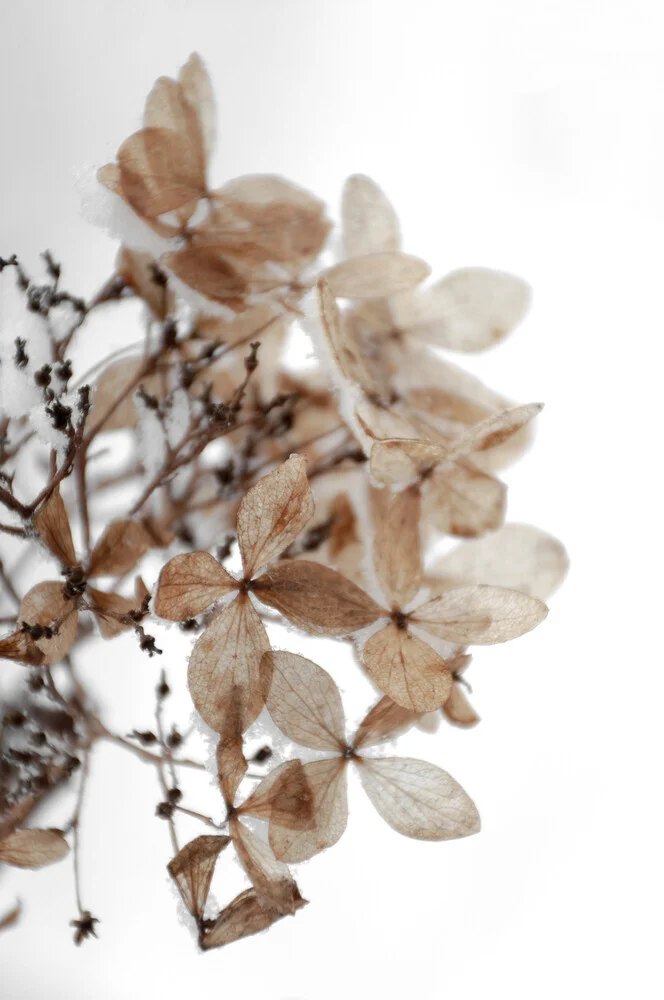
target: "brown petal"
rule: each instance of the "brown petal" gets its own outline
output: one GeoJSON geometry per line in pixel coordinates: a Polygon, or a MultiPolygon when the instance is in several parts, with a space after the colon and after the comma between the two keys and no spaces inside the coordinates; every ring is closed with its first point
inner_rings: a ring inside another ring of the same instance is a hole
{"type": "Polygon", "coordinates": [[[53,637],[36,640],[36,644],[44,655],[43,664],[48,665],[54,664],[66,656],[75,640],[78,627],[78,613],[71,601],[64,598],[62,583],[48,581],[36,585],[24,596],[19,609],[19,620],[32,625],[38,624],[44,626],[57,627],[57,633],[53,637]]]}
{"type": "Polygon", "coordinates": [[[286,651],[270,651],[265,657],[261,666],[263,689],[266,707],[276,725],[290,739],[311,749],[338,751],[343,750],[346,744],[344,712],[338,688],[327,672],[305,657],[286,651]]]}
{"type": "Polygon", "coordinates": [[[486,417],[454,440],[453,445],[453,453],[455,457],[470,455],[476,452],[481,452],[500,445],[519,431],[542,411],[544,403],[533,403],[511,408],[500,413],[486,417]]]}
{"type": "Polygon", "coordinates": [[[286,864],[276,859],[271,847],[250,831],[235,815],[230,822],[230,832],[240,861],[252,883],[260,903],[266,908],[285,914],[293,914],[297,908],[298,890],[286,864]]]}
{"type": "Polygon", "coordinates": [[[412,838],[424,840],[447,840],[460,838],[479,832],[480,820],[476,807],[465,791],[449,774],[430,763],[410,758],[383,758],[377,759],[359,758],[358,763],[362,784],[373,805],[386,822],[399,833],[412,838]]]}
{"type": "Polygon", "coordinates": [[[420,492],[418,487],[411,487],[393,496],[384,515],[377,524],[374,540],[374,566],[379,585],[389,604],[404,607],[415,595],[421,586],[422,568],[419,527],[420,515],[420,492]]]}
{"type": "Polygon", "coordinates": [[[26,632],[18,631],[0,639],[0,659],[7,659],[26,664],[38,666],[44,662],[44,654],[26,632]]]}
{"type": "Polygon", "coordinates": [[[239,506],[237,518],[237,533],[245,575],[251,578],[276,558],[299,534],[314,514],[314,502],[306,474],[306,462],[301,456],[292,455],[288,460],[266,476],[260,479],[244,496],[239,506]]]}
{"type": "Polygon", "coordinates": [[[401,238],[398,220],[394,208],[380,187],[366,175],[357,174],[349,177],[344,186],[342,200],[342,217],[344,248],[348,258],[383,252],[399,251],[401,238]]]}
{"type": "Polygon", "coordinates": [[[241,815],[248,814],[260,819],[271,821],[291,829],[299,830],[312,828],[313,797],[301,761],[296,759],[287,761],[275,768],[260,782],[251,795],[236,811],[241,815]]]}
{"type": "Polygon", "coordinates": [[[331,268],[324,275],[333,295],[337,297],[366,299],[386,297],[411,288],[423,281],[430,273],[430,267],[420,258],[399,252],[370,253],[360,257],[354,257],[331,268]]]}
{"type": "Polygon", "coordinates": [[[230,692],[223,710],[223,720],[220,727],[222,734],[216,750],[216,760],[219,784],[225,803],[229,809],[233,807],[237,791],[246,773],[248,765],[243,752],[243,732],[245,727],[243,716],[243,689],[235,685],[230,692]]]}
{"type": "Polygon", "coordinates": [[[426,493],[425,517],[438,531],[459,537],[472,538],[497,529],[503,522],[506,500],[506,487],[502,482],[480,471],[470,461],[463,460],[437,470],[432,477],[426,493]]]}
{"type": "Polygon", "coordinates": [[[0,863],[11,865],[16,867],[36,869],[49,865],[62,859],[69,853],[69,846],[61,831],[54,829],[38,829],[32,828],[16,830],[0,842],[0,863]]]}
{"type": "Polygon", "coordinates": [[[76,566],[77,562],[68,515],[58,487],[56,487],[34,517],[34,527],[38,534],[49,550],[59,561],[64,566],[71,567],[76,566]]]}
{"type": "Polygon", "coordinates": [[[353,740],[353,746],[358,750],[384,742],[395,738],[413,725],[420,717],[420,713],[411,711],[397,704],[385,696],[378,701],[369,711],[358,727],[353,740]]]}
{"type": "Polygon", "coordinates": [[[172,621],[184,621],[201,613],[222,597],[238,587],[238,583],[210,553],[201,551],[176,555],[162,568],[157,585],[157,590],[154,603],[154,612],[160,617],[172,621]]]}
{"type": "Polygon", "coordinates": [[[192,246],[162,256],[161,261],[170,271],[186,285],[210,300],[216,302],[223,302],[245,294],[247,287],[247,281],[217,247],[206,246],[192,246]]]}
{"type": "Polygon", "coordinates": [[[20,917],[22,909],[20,902],[17,902],[15,906],[9,911],[0,916],[0,932],[16,925],[20,917]]]}
{"type": "Polygon", "coordinates": [[[123,247],[119,252],[116,263],[116,270],[127,286],[132,289],[135,294],[145,302],[154,316],[163,321],[176,305],[173,293],[163,281],[156,281],[155,276],[157,268],[157,263],[154,257],[146,252],[133,250],[123,247]]]}
{"type": "Polygon", "coordinates": [[[146,100],[144,115],[144,127],[149,128],[170,130],[179,134],[186,142],[189,156],[195,161],[199,176],[205,176],[205,157],[201,127],[196,111],[186,98],[184,91],[179,83],[167,77],[160,77],[156,81],[146,100]]]}
{"type": "Polygon", "coordinates": [[[101,634],[104,639],[109,639],[113,638],[130,627],[131,623],[118,621],[116,615],[126,616],[138,606],[136,600],[127,598],[115,593],[109,593],[88,587],[86,593],[90,603],[94,605],[94,613],[101,634]]]}
{"type": "Polygon", "coordinates": [[[365,627],[386,613],[363,590],[337,572],[321,564],[299,559],[280,561],[255,582],[256,595],[260,601],[276,609],[295,625],[310,634],[334,636],[345,636],[365,627]]]}
{"type": "Polygon", "coordinates": [[[432,578],[444,578],[446,582],[488,584],[509,588],[545,600],[559,587],[567,572],[569,560],[563,545],[552,536],[531,525],[513,523],[505,525],[479,539],[466,541],[435,561],[430,571],[432,578]]]}
{"type": "Polygon", "coordinates": [[[188,674],[189,689],[196,708],[206,723],[215,731],[223,733],[226,703],[234,687],[238,688],[241,694],[241,717],[243,730],[251,724],[261,711],[263,704],[260,680],[260,664],[263,654],[271,648],[264,626],[246,594],[240,594],[216,616],[195,644],[189,661],[188,674]]]}
{"type": "Polygon", "coordinates": [[[480,717],[475,711],[468,700],[464,691],[461,685],[454,682],[450,696],[441,709],[450,722],[454,724],[465,728],[469,728],[475,725],[480,721],[480,717]]]}
{"type": "Polygon", "coordinates": [[[346,829],[348,816],[346,767],[346,758],[336,757],[310,762],[302,766],[313,795],[313,828],[297,831],[270,823],[269,840],[276,857],[288,863],[296,863],[307,860],[338,841],[346,829]]]}
{"type": "Polygon", "coordinates": [[[120,576],[128,573],[152,546],[152,539],[141,522],[129,519],[123,519],[110,522],[96,544],[91,555],[88,575],[92,578],[99,576],[120,576]]]}
{"type": "Polygon", "coordinates": [[[217,859],[221,851],[231,842],[231,838],[226,836],[202,835],[185,845],[167,865],[169,873],[176,883],[186,907],[195,918],[202,917],[217,859]]]}
{"type": "Polygon", "coordinates": [[[449,460],[449,450],[436,443],[412,439],[394,439],[378,441],[372,446],[370,461],[371,475],[376,481],[392,485],[405,485],[415,482],[438,465],[449,460]]]}
{"type": "Polygon", "coordinates": [[[449,590],[418,608],[412,615],[412,621],[433,634],[454,643],[487,645],[506,641],[521,636],[534,628],[546,617],[548,610],[545,604],[539,600],[514,590],[486,585],[475,585],[449,590]]]}
{"type": "MultiPolygon", "coordinates": [[[[286,915],[278,911],[265,909],[262,905],[255,890],[250,888],[238,895],[219,915],[215,922],[204,935],[201,941],[201,947],[205,950],[224,946],[245,937],[261,932],[286,915]]],[[[302,899],[296,887],[293,898],[293,906],[296,911],[306,905],[308,901],[302,899]]]]}
{"type": "Polygon", "coordinates": [[[161,215],[181,208],[202,197],[206,190],[205,177],[196,150],[191,148],[185,138],[176,132],[162,128],[145,128],[135,133],[124,142],[117,153],[123,193],[137,212],[149,219],[155,219],[161,215]]]}
{"type": "Polygon", "coordinates": [[[399,705],[417,713],[430,711],[439,707],[448,698],[452,684],[451,673],[441,656],[408,630],[391,623],[369,638],[363,649],[363,660],[366,670],[380,689],[399,705]]]}
{"type": "Polygon", "coordinates": [[[213,88],[205,64],[197,53],[192,53],[187,61],[179,72],[178,78],[186,99],[197,114],[207,161],[211,157],[215,144],[217,116],[213,88]]]}

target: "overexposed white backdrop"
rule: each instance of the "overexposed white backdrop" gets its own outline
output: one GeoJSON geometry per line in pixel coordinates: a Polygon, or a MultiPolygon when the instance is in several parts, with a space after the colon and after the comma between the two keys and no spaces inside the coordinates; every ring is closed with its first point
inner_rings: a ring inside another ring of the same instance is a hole
{"type": "MultiPolygon", "coordinates": [[[[448,769],[477,801],[484,824],[480,836],[446,844],[411,843],[390,830],[352,787],[350,828],[337,846],[298,870],[299,884],[311,906],[263,935],[201,957],[181,925],[164,869],[169,853],[167,830],[152,814],[158,794],[153,771],[111,746],[96,751],[83,824],[83,880],[86,904],[101,918],[100,937],[75,950],[68,925],[75,908],[69,862],[35,873],[2,873],[0,901],[21,897],[26,910],[17,929],[0,937],[1,1000],[119,1000],[236,997],[240,1000],[332,1000],[369,996],[455,999],[661,996],[662,792],[661,507],[664,200],[664,18],[658,1],[492,0],[114,0],[0,0],[0,254],[17,253],[32,271],[46,246],[63,262],[68,288],[89,295],[111,271],[117,244],[81,216],[81,176],[108,160],[138,123],[144,98],[157,75],[174,73],[195,49],[210,67],[218,98],[220,139],[211,174],[218,183],[243,173],[279,172],[326,198],[335,214],[344,176],[360,170],[378,179],[400,212],[406,248],[431,262],[435,275],[468,263],[495,267],[523,275],[535,289],[531,313],[510,339],[491,354],[458,360],[512,399],[546,401],[533,450],[509,473],[509,520],[532,522],[563,539],[571,555],[571,573],[541,628],[514,643],[481,651],[471,671],[482,723],[469,733],[445,728],[436,737],[409,733],[400,748],[448,769]]],[[[84,669],[120,732],[150,722],[153,685],[163,664],[177,688],[174,713],[186,722],[186,639],[170,629],[162,663],[134,656],[131,640],[121,638],[84,669]]],[[[358,717],[372,698],[342,643],[296,643],[333,674],[348,695],[348,718],[358,717]]],[[[131,338],[111,312],[87,331],[90,357],[131,338]]],[[[67,815],[56,802],[50,820],[67,815]]]]}

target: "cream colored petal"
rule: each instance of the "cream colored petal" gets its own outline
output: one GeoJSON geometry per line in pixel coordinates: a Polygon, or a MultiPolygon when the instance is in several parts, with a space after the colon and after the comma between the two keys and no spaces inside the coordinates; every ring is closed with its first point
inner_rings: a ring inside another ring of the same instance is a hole
{"type": "Polygon", "coordinates": [[[401,238],[398,220],[394,208],[378,184],[366,175],[358,174],[351,176],[346,180],[343,191],[341,211],[345,254],[349,258],[375,253],[399,251],[401,238]]]}
{"type": "Polygon", "coordinates": [[[559,587],[567,572],[569,560],[563,545],[551,535],[533,526],[517,523],[504,525],[496,531],[475,540],[467,540],[436,560],[430,570],[431,579],[442,578],[448,583],[481,583],[509,588],[545,600],[559,587]]]}
{"type": "Polygon", "coordinates": [[[449,590],[418,608],[412,613],[412,621],[433,634],[453,643],[483,645],[498,643],[519,637],[536,627],[546,616],[548,609],[542,601],[514,590],[486,585],[474,585],[449,590]]]}
{"type": "Polygon", "coordinates": [[[410,758],[359,759],[359,771],[364,789],[378,812],[391,827],[403,835],[420,840],[447,840],[460,838],[479,832],[480,820],[476,806],[460,785],[446,772],[430,763],[410,758]]]}
{"type": "Polygon", "coordinates": [[[370,253],[354,257],[331,268],[324,274],[333,296],[352,299],[369,299],[386,297],[418,285],[430,274],[430,267],[420,258],[400,252],[370,253]]]}

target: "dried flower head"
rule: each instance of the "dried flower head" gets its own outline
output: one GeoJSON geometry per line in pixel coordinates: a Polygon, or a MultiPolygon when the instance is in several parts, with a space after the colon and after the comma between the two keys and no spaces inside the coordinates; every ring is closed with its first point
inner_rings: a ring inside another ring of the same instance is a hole
{"type": "MultiPolygon", "coordinates": [[[[153,768],[159,785],[150,809],[170,843],[163,858],[203,950],[215,949],[269,928],[307,905],[289,867],[335,844],[347,828],[346,771],[355,767],[369,799],[389,826],[412,839],[443,841],[479,832],[478,808],[457,782],[436,764],[382,752],[412,726],[434,734],[442,719],[468,730],[480,721],[468,697],[469,649],[518,638],[544,621],[547,599],[566,575],[567,557],[559,541],[529,525],[504,523],[507,493],[496,473],[524,451],[541,404],[515,405],[439,355],[441,351],[472,352],[495,346],[522,320],[530,293],[520,278],[484,268],[465,268],[429,284],[430,265],[404,249],[397,213],[377,183],[362,174],[348,178],[341,198],[341,258],[331,259],[326,244],[331,227],[323,201],[290,180],[266,173],[235,178],[213,187],[209,174],[217,121],[210,79],[201,59],[193,54],[176,77],[157,80],[145,103],[142,125],[97,174],[123,236],[111,276],[88,302],[65,289],[66,270],[47,250],[35,281],[12,254],[0,257],[0,282],[12,282],[22,321],[0,329],[0,611],[6,634],[0,637],[0,659],[10,681],[0,712],[0,865],[37,869],[74,854],[75,944],[96,936],[99,920],[83,902],[79,860],[90,757],[105,740],[153,768]],[[172,715],[176,675],[154,677],[154,716],[113,732],[94,686],[95,642],[128,633],[148,658],[160,654],[164,622],[179,622],[178,640],[192,643],[186,674],[193,709],[215,736],[214,764],[188,756],[192,730],[172,715]],[[338,687],[324,670],[296,652],[273,649],[265,623],[277,617],[304,634],[337,638],[379,691],[378,699],[350,736],[338,687]],[[140,302],[145,336],[81,372],[78,332],[103,305],[120,311],[131,300],[140,302]],[[34,827],[34,813],[57,788],[75,786],[74,808],[56,830],[34,827]],[[216,873],[234,853],[248,885],[224,906],[213,902],[216,873]],[[213,807],[192,801],[186,774],[191,769],[212,771],[213,807]],[[287,350],[291,333],[310,334],[313,353],[303,366],[287,350]],[[205,831],[181,843],[181,820],[202,825],[205,831]],[[441,556],[431,550],[447,535],[461,540],[441,556]]],[[[8,932],[20,917],[19,904],[0,917],[0,932],[8,932]]]]}

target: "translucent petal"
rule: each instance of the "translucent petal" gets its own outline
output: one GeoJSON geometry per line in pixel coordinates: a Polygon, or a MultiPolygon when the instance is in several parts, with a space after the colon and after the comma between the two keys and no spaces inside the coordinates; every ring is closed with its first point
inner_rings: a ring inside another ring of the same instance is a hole
{"type": "Polygon", "coordinates": [[[294,541],[314,514],[314,502],[306,474],[306,461],[301,456],[293,455],[275,470],[261,479],[245,494],[238,509],[237,524],[238,539],[246,577],[252,577],[271,562],[294,541]]]}
{"type": "Polygon", "coordinates": [[[391,827],[403,835],[420,840],[447,840],[460,838],[479,832],[480,819],[475,805],[460,785],[446,772],[430,763],[410,758],[360,758],[358,764],[363,787],[378,812],[391,827]]]}
{"type": "Polygon", "coordinates": [[[272,651],[266,654],[261,668],[266,707],[276,725],[290,739],[304,746],[320,750],[341,751],[346,746],[344,712],[338,688],[328,673],[311,661],[299,655],[285,651],[272,651]]]}

